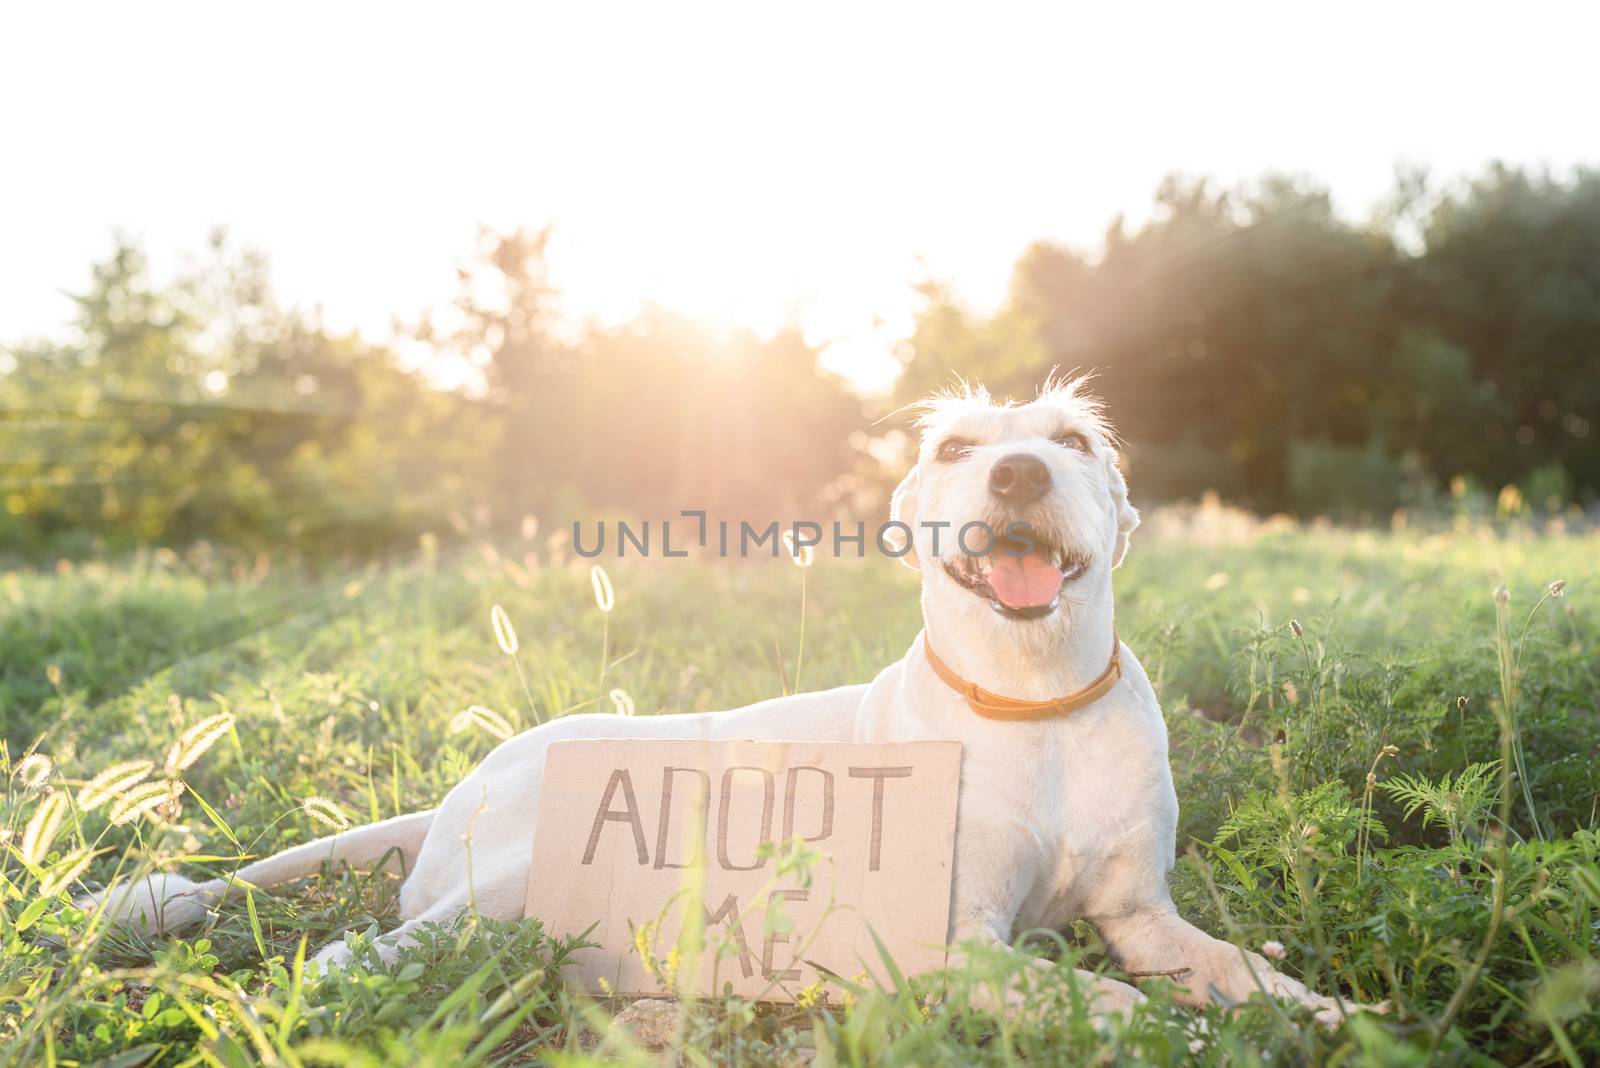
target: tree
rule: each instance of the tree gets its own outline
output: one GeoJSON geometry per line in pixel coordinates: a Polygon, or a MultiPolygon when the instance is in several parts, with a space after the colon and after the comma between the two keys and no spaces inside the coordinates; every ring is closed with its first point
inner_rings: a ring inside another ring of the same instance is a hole
{"type": "Polygon", "coordinates": [[[1408,314],[1429,324],[1441,338],[1467,355],[1474,376],[1490,397],[1451,441],[1458,469],[1496,485],[1517,481],[1551,462],[1561,465],[1579,494],[1600,495],[1600,450],[1595,449],[1595,435],[1600,434],[1600,173],[1580,169],[1569,183],[1497,165],[1481,177],[1441,197],[1424,226],[1425,253],[1415,265],[1408,314]]]}

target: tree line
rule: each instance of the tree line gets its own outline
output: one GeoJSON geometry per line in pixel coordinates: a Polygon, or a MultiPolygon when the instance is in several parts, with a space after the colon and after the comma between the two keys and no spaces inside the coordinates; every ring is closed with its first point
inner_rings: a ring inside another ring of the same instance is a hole
{"type": "Polygon", "coordinates": [[[953,373],[979,373],[991,387],[1019,388],[1048,366],[1092,368],[1128,449],[1140,493],[1155,499],[1192,496],[1206,488],[1261,510],[1347,516],[1436,503],[1443,494],[1518,485],[1530,506],[1560,508],[1600,492],[1600,202],[1600,175],[1584,170],[1565,181],[1498,166],[1460,187],[1433,194],[1419,175],[1402,176],[1389,202],[1371,219],[1352,223],[1334,214],[1327,192],[1303,181],[1270,177],[1243,191],[1217,190],[1204,181],[1169,180],[1158,192],[1155,219],[1132,232],[1114,223],[1095,259],[1048,243],[1034,246],[1016,264],[1008,305],[992,318],[973,318],[934,293],[912,340],[902,391],[911,395],[953,373]]]}
{"type": "Polygon", "coordinates": [[[0,551],[22,554],[85,552],[201,539],[320,552],[372,552],[413,543],[419,531],[557,523],[608,512],[647,519],[691,508],[734,520],[871,514],[908,457],[896,407],[965,376],[1001,394],[1028,395],[1052,368],[1091,370],[1123,437],[1137,495],[1148,503],[1212,490],[1260,510],[1371,517],[1516,485],[1518,506],[1555,511],[1600,495],[1600,174],[1585,169],[1563,178],[1499,166],[1442,191],[1404,174],[1381,209],[1362,221],[1339,217],[1326,191],[1303,179],[1267,177],[1238,190],[1173,177],[1158,190],[1149,222],[1114,222],[1093,254],[1042,242],[1018,259],[1006,303],[993,314],[973,314],[936,281],[925,282],[914,331],[896,350],[904,369],[890,397],[861,397],[818,365],[819,352],[794,328],[769,336],[715,329],[653,306],[622,325],[563,326],[544,257],[547,232],[483,233],[454,304],[409,324],[396,344],[335,332],[273,298],[265,260],[217,238],[200,264],[178,280],[156,281],[138,247],[125,241],[93,269],[66,337],[10,344],[0,354],[0,551]]]}

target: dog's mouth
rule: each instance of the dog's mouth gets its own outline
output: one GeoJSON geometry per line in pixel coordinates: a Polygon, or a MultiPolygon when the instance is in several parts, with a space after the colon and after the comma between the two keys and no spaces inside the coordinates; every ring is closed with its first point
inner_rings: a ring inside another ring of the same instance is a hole
{"type": "Polygon", "coordinates": [[[1058,607],[1061,588],[1086,572],[1090,561],[1082,554],[1066,548],[1031,530],[1027,541],[1012,537],[998,538],[988,554],[980,556],[959,553],[943,558],[944,569],[957,585],[987,600],[994,611],[1006,618],[1016,620],[1038,619],[1049,615],[1058,607]]]}

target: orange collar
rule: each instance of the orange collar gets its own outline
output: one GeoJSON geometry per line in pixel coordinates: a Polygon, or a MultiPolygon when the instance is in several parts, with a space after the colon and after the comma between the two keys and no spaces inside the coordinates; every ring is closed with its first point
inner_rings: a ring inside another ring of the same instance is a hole
{"type": "Polygon", "coordinates": [[[924,650],[930,665],[939,678],[963,697],[974,713],[986,719],[1009,721],[1033,721],[1067,715],[1085,707],[1107,694],[1121,678],[1120,642],[1113,629],[1113,648],[1108,666],[1098,677],[1081,690],[1063,697],[1044,701],[1025,701],[999,695],[964,680],[936,655],[924,632],[924,650]]]}

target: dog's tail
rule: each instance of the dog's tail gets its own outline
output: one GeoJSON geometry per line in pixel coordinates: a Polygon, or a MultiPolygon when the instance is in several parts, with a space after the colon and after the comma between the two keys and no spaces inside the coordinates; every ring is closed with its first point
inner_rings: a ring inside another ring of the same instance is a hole
{"type": "Polygon", "coordinates": [[[77,900],[79,908],[104,910],[106,919],[118,923],[141,921],[155,931],[173,931],[199,921],[231,888],[236,892],[245,887],[268,887],[311,875],[325,862],[348,862],[357,866],[383,863],[387,870],[410,870],[437,812],[428,810],[352,829],[297,846],[242,867],[233,876],[197,883],[178,875],[159,872],[142,875],[77,900]]]}

